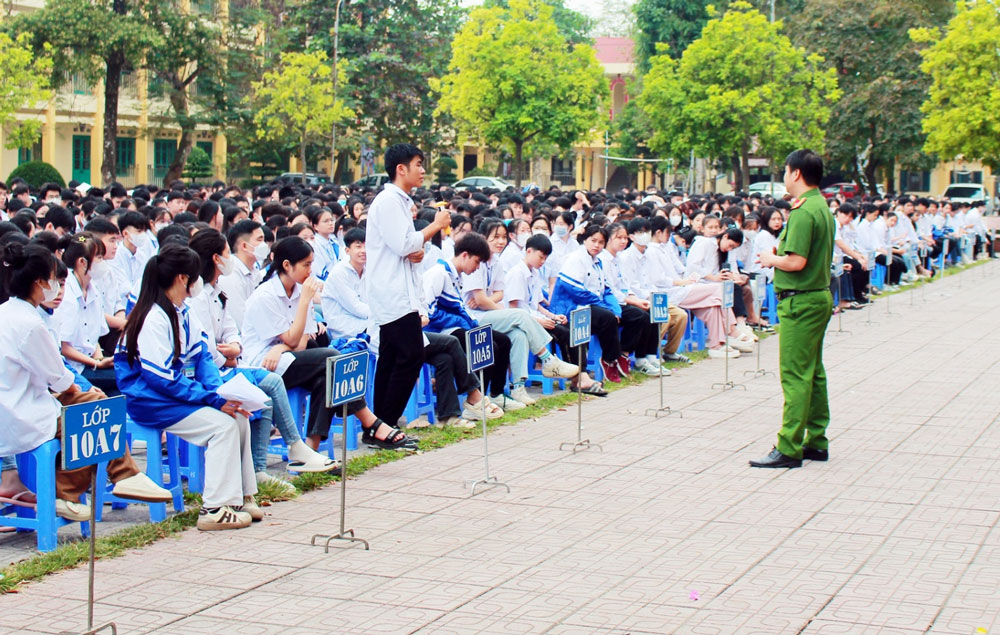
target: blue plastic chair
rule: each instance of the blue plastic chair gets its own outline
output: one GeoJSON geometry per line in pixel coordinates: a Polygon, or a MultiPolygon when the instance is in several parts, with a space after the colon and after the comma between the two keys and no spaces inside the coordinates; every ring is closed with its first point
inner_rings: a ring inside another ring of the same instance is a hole
{"type": "Polygon", "coordinates": [[[768,323],[772,326],[779,323],[779,320],[777,312],[777,306],[778,302],[773,282],[766,285],[766,293],[765,302],[767,314],[766,314],[768,323]]]}
{"type": "Polygon", "coordinates": [[[429,423],[434,424],[436,420],[435,407],[436,402],[431,379],[431,365],[423,364],[417,382],[411,394],[403,414],[408,424],[418,419],[421,415],[426,414],[429,423]]]}
{"type": "Polygon", "coordinates": [[[870,283],[874,286],[881,291],[885,286],[887,269],[885,265],[878,264],[876,263],[870,274],[870,283]]]}
{"type": "MultiPolygon", "coordinates": [[[[555,382],[559,382],[559,390],[565,390],[565,380],[549,378],[544,376],[539,368],[535,368],[539,361],[534,353],[529,353],[528,368],[528,375],[526,383],[529,386],[534,383],[539,383],[542,387],[542,395],[553,395],[555,382]]],[[[550,344],[550,351],[553,355],[557,355],[554,344],[550,344]]]]}
{"type": "MultiPolygon", "coordinates": [[[[297,428],[301,437],[306,438],[306,425],[310,396],[304,389],[296,388],[287,391],[290,404],[297,428]]],[[[326,452],[329,457],[336,459],[333,441],[333,434],[343,434],[343,427],[340,417],[335,416],[332,420],[329,436],[320,446],[319,451],[326,452]]],[[[360,421],[351,414],[348,418],[351,434],[347,435],[347,448],[352,451],[358,449],[358,436],[361,431],[360,421]]],[[[271,453],[280,454],[284,460],[288,461],[288,450],[287,445],[281,437],[270,439],[269,445],[271,453]]]]}
{"type": "MultiPolygon", "coordinates": [[[[171,492],[174,511],[179,512],[184,509],[182,480],[179,459],[179,438],[169,433],[166,434],[166,443],[167,457],[163,458],[163,430],[140,425],[128,417],[126,426],[133,443],[138,440],[146,443],[146,474],[152,481],[171,492]]],[[[166,503],[149,503],[150,520],[154,522],[159,522],[166,519],[166,503]]],[[[99,480],[106,477],[106,472],[104,477],[99,474],[99,480]]]]}
{"type": "MultiPolygon", "coordinates": [[[[37,502],[34,508],[12,505],[0,505],[0,526],[14,527],[18,529],[35,531],[38,551],[49,552],[56,548],[58,540],[56,530],[73,522],[55,515],[55,482],[56,458],[60,450],[60,442],[54,439],[44,443],[34,450],[16,455],[19,477],[26,486],[35,493],[37,502]]],[[[91,528],[89,521],[80,523],[81,533],[84,537],[89,537],[91,528]]]]}

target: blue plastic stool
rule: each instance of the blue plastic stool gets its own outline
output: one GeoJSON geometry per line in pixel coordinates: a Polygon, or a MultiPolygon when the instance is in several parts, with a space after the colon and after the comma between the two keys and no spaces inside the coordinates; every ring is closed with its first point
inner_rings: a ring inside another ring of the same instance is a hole
{"type": "Polygon", "coordinates": [[[188,481],[188,491],[196,493],[204,492],[205,468],[205,448],[189,443],[182,439],[178,439],[178,460],[180,471],[180,476],[188,481]]]}
{"type": "Polygon", "coordinates": [[[766,306],[768,323],[772,326],[779,323],[779,320],[777,312],[777,298],[773,283],[768,283],[766,286],[766,306]]]}
{"type": "Polygon", "coordinates": [[[875,267],[871,270],[870,277],[870,283],[878,289],[881,290],[884,288],[886,280],[886,273],[887,271],[886,266],[876,263],[875,267]]]}
{"type": "MultiPolygon", "coordinates": [[[[565,379],[556,379],[545,377],[542,373],[540,369],[535,369],[538,362],[537,357],[534,353],[529,353],[528,368],[528,375],[525,386],[529,386],[533,383],[539,383],[542,387],[542,395],[553,395],[555,381],[558,382],[560,390],[565,390],[565,379]]],[[[556,355],[554,344],[550,344],[550,352],[554,355],[556,355]]]]}
{"type": "MultiPolygon", "coordinates": [[[[56,458],[60,448],[60,442],[54,439],[44,443],[34,450],[16,455],[17,466],[20,479],[35,495],[37,503],[34,508],[12,505],[0,505],[0,526],[14,527],[18,529],[36,531],[37,549],[43,552],[51,551],[57,547],[57,529],[74,522],[55,515],[55,482],[56,458]]],[[[91,528],[89,522],[80,523],[82,536],[89,537],[91,528]]]]}
{"type": "Polygon", "coordinates": [[[434,424],[436,420],[435,413],[435,397],[431,380],[431,366],[425,363],[421,369],[417,383],[411,393],[403,414],[408,424],[419,418],[422,414],[426,414],[429,423],[434,424]]]}
{"type": "MultiPolygon", "coordinates": [[[[166,434],[167,457],[165,463],[163,455],[162,430],[141,425],[127,418],[127,430],[131,437],[133,445],[136,441],[144,441],[146,445],[146,474],[155,483],[168,490],[172,494],[174,510],[179,512],[184,510],[183,487],[179,462],[179,438],[169,433],[166,434]]],[[[166,519],[166,503],[149,503],[150,519],[155,523],[166,519]]],[[[99,474],[99,481],[103,477],[99,474]]]]}
{"type": "MultiPolygon", "coordinates": [[[[289,401],[299,434],[304,439],[306,435],[306,423],[311,395],[303,389],[295,388],[287,391],[289,401]]],[[[334,433],[343,434],[343,428],[340,417],[333,417],[328,438],[320,444],[319,452],[326,452],[329,457],[335,459],[335,448],[331,438],[334,433]]],[[[352,434],[347,435],[347,448],[352,451],[358,448],[357,438],[361,431],[360,421],[351,414],[348,418],[352,434]]],[[[279,437],[270,439],[269,449],[272,453],[280,454],[284,460],[288,461],[288,449],[283,439],[279,437]]]]}
{"type": "Polygon", "coordinates": [[[587,370],[592,376],[595,381],[604,381],[604,372],[600,362],[602,355],[602,350],[599,342],[596,336],[592,336],[588,347],[587,360],[587,370]]]}

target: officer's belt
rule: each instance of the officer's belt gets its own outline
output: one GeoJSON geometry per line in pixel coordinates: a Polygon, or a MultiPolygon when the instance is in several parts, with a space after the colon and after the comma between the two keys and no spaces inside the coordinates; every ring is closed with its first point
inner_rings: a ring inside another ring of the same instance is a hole
{"type": "Polygon", "coordinates": [[[787,290],[781,291],[776,294],[779,301],[788,298],[801,294],[817,292],[824,291],[829,291],[825,287],[824,289],[802,290],[787,290]]]}

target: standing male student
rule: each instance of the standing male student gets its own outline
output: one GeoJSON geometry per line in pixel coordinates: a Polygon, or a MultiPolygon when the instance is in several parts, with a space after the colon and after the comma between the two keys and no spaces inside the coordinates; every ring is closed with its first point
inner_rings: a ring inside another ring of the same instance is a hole
{"type": "Polygon", "coordinates": [[[803,459],[827,461],[829,443],[826,433],[830,418],[825,370],[822,359],[823,340],[832,309],[832,297],[830,293],[830,266],[834,244],[835,220],[818,188],[823,175],[822,159],[812,151],[803,149],[791,153],[786,160],[784,181],[787,191],[796,198],[775,252],[762,252],[758,258],[762,266],[775,268],[774,280],[781,330],[779,341],[779,369],[784,398],[783,419],[776,446],[766,457],[749,461],[752,467],[773,468],[800,468],[803,459]]]}
{"type": "Polygon", "coordinates": [[[367,273],[366,287],[373,322],[379,328],[379,353],[374,382],[374,411],[379,418],[390,425],[396,425],[404,410],[424,361],[424,342],[419,311],[422,305],[419,266],[424,256],[423,244],[438,232],[450,226],[451,215],[445,210],[438,211],[432,223],[419,232],[413,226],[414,203],[408,192],[422,184],[425,172],[423,151],[411,144],[395,144],[385,152],[385,168],[392,181],[375,197],[369,209],[366,229],[367,273]]]}

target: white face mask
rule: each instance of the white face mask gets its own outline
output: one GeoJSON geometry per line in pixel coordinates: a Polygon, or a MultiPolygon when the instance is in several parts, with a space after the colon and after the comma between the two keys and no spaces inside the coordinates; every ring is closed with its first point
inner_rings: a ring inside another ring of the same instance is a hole
{"type": "Polygon", "coordinates": [[[199,275],[196,280],[192,283],[190,283],[188,288],[191,298],[199,296],[202,292],[204,288],[204,284],[202,279],[199,275]]]}
{"type": "Polygon", "coordinates": [[[231,256],[223,257],[222,264],[218,266],[219,271],[222,276],[231,274],[233,270],[235,265],[233,257],[231,256]]]}
{"type": "Polygon", "coordinates": [[[169,225],[169,223],[165,222],[161,222],[159,223],[155,223],[154,226],[154,232],[158,234],[160,230],[161,230],[169,225]]]}
{"type": "Polygon", "coordinates": [[[531,234],[525,233],[520,233],[515,235],[515,241],[517,245],[523,249],[525,247],[528,240],[531,234]]]}
{"type": "Polygon", "coordinates": [[[104,260],[93,263],[89,272],[92,278],[99,278],[104,277],[108,273],[109,267],[108,263],[104,260]]]}
{"type": "Polygon", "coordinates": [[[132,244],[138,248],[144,248],[150,244],[150,239],[148,235],[144,232],[141,233],[137,232],[130,234],[132,244]]]}
{"type": "Polygon", "coordinates": [[[255,259],[260,263],[263,263],[270,254],[270,248],[266,242],[262,242],[256,246],[253,251],[255,259]]]}
{"type": "Polygon", "coordinates": [[[51,302],[57,298],[61,290],[60,283],[56,280],[50,279],[48,282],[48,288],[42,288],[43,292],[43,302],[51,302]]]}
{"type": "Polygon", "coordinates": [[[671,217],[670,215],[670,222],[673,227],[676,227],[680,225],[682,220],[681,216],[672,215],[671,217]]]}
{"type": "Polygon", "coordinates": [[[634,235],[632,239],[634,243],[640,246],[647,246],[651,239],[651,234],[647,232],[643,232],[634,235]]]}
{"type": "Polygon", "coordinates": [[[549,232],[544,229],[540,228],[537,228],[532,231],[532,235],[537,235],[541,234],[542,235],[549,236],[549,232]]]}

